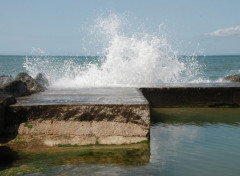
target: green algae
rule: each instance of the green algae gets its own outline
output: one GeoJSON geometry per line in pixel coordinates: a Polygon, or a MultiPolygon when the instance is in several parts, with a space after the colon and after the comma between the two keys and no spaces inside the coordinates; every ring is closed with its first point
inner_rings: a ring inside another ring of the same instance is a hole
{"type": "Polygon", "coordinates": [[[79,147],[79,145],[74,144],[76,145],[66,144],[59,144],[56,146],[61,147],[79,147]]]}
{"type": "Polygon", "coordinates": [[[158,123],[171,124],[193,124],[197,125],[212,124],[217,124],[222,123],[231,125],[235,125],[239,126],[240,122],[239,113],[240,115],[240,108],[228,108],[224,107],[222,108],[219,107],[215,108],[155,108],[151,109],[151,125],[158,124],[158,123]]]}
{"type": "Polygon", "coordinates": [[[25,144],[26,142],[19,134],[16,138],[11,141],[11,143],[16,144],[25,144]]]}
{"type": "Polygon", "coordinates": [[[26,123],[25,122],[24,127],[26,127],[30,129],[34,126],[30,125],[32,124],[26,123]]]}
{"type": "Polygon", "coordinates": [[[26,175],[24,174],[43,172],[48,170],[55,166],[66,165],[92,164],[102,165],[129,166],[138,166],[147,164],[149,162],[150,154],[150,146],[149,142],[143,142],[143,143],[127,145],[113,146],[106,145],[106,146],[101,145],[81,146],[72,146],[68,145],[46,150],[41,150],[32,152],[28,152],[22,151],[17,152],[17,156],[12,163],[3,167],[0,166],[0,175],[26,175]]]}
{"type": "Polygon", "coordinates": [[[8,176],[23,175],[33,173],[42,172],[46,170],[48,168],[33,166],[35,165],[21,165],[23,166],[9,168],[2,171],[0,171],[0,175],[4,176],[8,176]]]}

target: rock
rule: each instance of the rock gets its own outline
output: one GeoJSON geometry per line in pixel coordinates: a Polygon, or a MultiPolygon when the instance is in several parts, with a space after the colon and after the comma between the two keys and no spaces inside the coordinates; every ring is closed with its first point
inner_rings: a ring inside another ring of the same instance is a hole
{"type": "Polygon", "coordinates": [[[1,136],[4,132],[5,124],[5,108],[12,104],[16,103],[16,99],[13,96],[0,94],[0,134],[1,136]]]}
{"type": "Polygon", "coordinates": [[[29,95],[30,95],[30,93],[25,83],[19,80],[15,80],[11,82],[4,85],[0,87],[0,93],[3,94],[8,94],[13,96],[18,97],[29,95]]]}
{"type": "Polygon", "coordinates": [[[38,84],[39,84],[46,89],[46,87],[50,86],[49,85],[49,82],[45,74],[41,73],[39,73],[36,77],[35,79],[38,84]]]}
{"type": "Polygon", "coordinates": [[[37,93],[45,90],[44,87],[39,84],[39,83],[26,73],[19,73],[15,79],[15,80],[19,80],[25,83],[29,92],[31,93],[29,94],[37,93]]]}
{"type": "Polygon", "coordinates": [[[12,81],[13,81],[13,77],[11,76],[4,75],[0,76],[0,86],[8,83],[12,81]]]}
{"type": "MultiPolygon", "coordinates": [[[[45,90],[47,88],[45,88],[39,83],[34,79],[26,73],[19,73],[15,79],[16,80],[11,80],[13,78],[9,76],[5,76],[5,75],[0,77],[4,85],[0,85],[0,93],[3,94],[7,94],[12,95],[16,97],[19,97],[29,95],[31,94],[40,92],[45,90]],[[7,81],[11,81],[12,82],[10,82],[7,81]],[[8,83],[5,83],[6,82],[8,82],[8,83]]],[[[46,84],[46,80],[44,78],[46,77],[40,75],[38,79],[38,80],[45,81],[45,85],[46,84]]]]}
{"type": "Polygon", "coordinates": [[[224,80],[230,81],[233,82],[240,82],[240,74],[235,74],[237,75],[230,75],[224,78],[224,80]]]}

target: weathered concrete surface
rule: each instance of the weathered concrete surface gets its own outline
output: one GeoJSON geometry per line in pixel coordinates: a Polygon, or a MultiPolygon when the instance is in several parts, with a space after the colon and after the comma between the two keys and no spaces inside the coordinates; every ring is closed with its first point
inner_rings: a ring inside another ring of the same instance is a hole
{"type": "Polygon", "coordinates": [[[5,128],[5,111],[7,107],[11,104],[17,103],[16,102],[16,101],[14,97],[13,96],[0,94],[0,134],[1,136],[4,132],[5,128]]]}
{"type": "Polygon", "coordinates": [[[70,105],[72,104],[64,105],[23,105],[15,104],[10,106],[10,110],[7,115],[6,124],[17,124],[28,121],[35,120],[46,120],[59,121],[61,120],[65,121],[69,120],[74,121],[108,121],[125,123],[130,122],[143,125],[148,127],[150,122],[149,112],[149,108],[147,104],[139,105],[119,105],[99,104],[87,105],[83,104],[75,105],[77,104],[70,105]]]}
{"type": "Polygon", "coordinates": [[[240,87],[161,87],[159,88],[142,88],[140,89],[145,97],[149,102],[151,107],[178,107],[185,106],[194,107],[198,106],[211,107],[225,106],[225,105],[234,107],[238,107],[240,104],[240,87]]]}
{"type": "Polygon", "coordinates": [[[150,111],[148,102],[137,89],[126,89],[126,91],[118,89],[115,90],[111,88],[108,93],[101,90],[88,90],[88,92],[93,92],[93,95],[87,94],[90,101],[86,101],[86,96],[81,96],[81,94],[69,92],[60,94],[53,94],[47,91],[40,94],[33,95],[29,97],[19,98],[17,103],[9,107],[7,113],[7,117],[5,122],[8,127],[7,131],[10,135],[16,133],[20,135],[44,135],[45,137],[41,140],[43,144],[50,146],[61,144],[76,144],[80,145],[91,144],[125,144],[141,142],[148,139],[150,127],[150,111]],[[117,96],[121,96],[122,97],[116,100],[117,96]]]}

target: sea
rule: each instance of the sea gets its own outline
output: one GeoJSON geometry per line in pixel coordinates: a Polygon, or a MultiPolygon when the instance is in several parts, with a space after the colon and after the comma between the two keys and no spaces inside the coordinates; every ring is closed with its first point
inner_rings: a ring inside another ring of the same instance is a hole
{"type": "Polygon", "coordinates": [[[120,57],[112,59],[112,56],[30,56],[8,55],[0,55],[0,75],[8,75],[14,77],[21,72],[26,72],[34,78],[39,73],[43,73],[50,81],[50,87],[55,88],[70,88],[93,87],[147,87],[166,86],[207,85],[218,85],[220,84],[228,86],[229,82],[225,81],[223,77],[236,74],[240,74],[240,55],[225,55],[203,56],[168,56],[168,58],[162,58],[162,56],[154,59],[142,58],[135,59],[120,57]]]}

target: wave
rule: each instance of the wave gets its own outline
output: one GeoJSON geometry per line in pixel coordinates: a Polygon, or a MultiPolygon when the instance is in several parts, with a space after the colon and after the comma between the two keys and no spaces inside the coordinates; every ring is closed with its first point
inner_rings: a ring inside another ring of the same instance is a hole
{"type": "MultiPolygon", "coordinates": [[[[201,77],[202,67],[193,56],[189,57],[181,57],[178,51],[173,49],[166,36],[160,33],[156,34],[151,34],[144,32],[140,32],[136,31],[129,35],[126,34],[121,30],[123,23],[120,17],[115,14],[110,14],[107,18],[99,17],[96,24],[98,35],[102,35],[105,40],[107,40],[107,44],[102,50],[101,55],[103,56],[96,57],[94,62],[84,62],[82,58],[67,58],[61,59],[57,58],[53,59],[46,56],[25,58],[24,66],[29,73],[33,76],[40,72],[45,73],[50,80],[52,88],[69,88],[92,87],[133,87],[154,86],[166,84],[172,84],[196,82],[202,81],[201,77]]],[[[85,60],[89,59],[87,56],[85,60]]]]}

